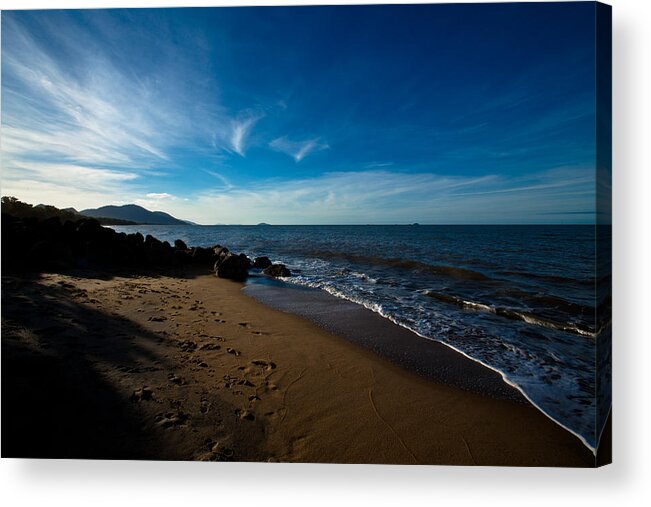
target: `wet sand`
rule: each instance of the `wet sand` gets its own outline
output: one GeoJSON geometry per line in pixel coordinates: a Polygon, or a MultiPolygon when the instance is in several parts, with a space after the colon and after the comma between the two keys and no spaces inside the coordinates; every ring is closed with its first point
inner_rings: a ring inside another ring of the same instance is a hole
{"type": "MultiPolygon", "coordinates": [[[[374,351],[306,318],[271,308],[244,294],[242,284],[220,279],[204,271],[126,276],[81,272],[70,275],[46,274],[30,278],[2,275],[2,456],[123,459],[176,459],[185,460],[555,466],[594,466],[594,456],[580,441],[498,382],[474,363],[448,349],[439,366],[423,376],[390,359],[380,350],[374,351]],[[495,387],[491,395],[479,392],[489,384],[495,387]]],[[[400,329],[386,320],[382,333],[390,343],[391,328],[400,329]]]]}

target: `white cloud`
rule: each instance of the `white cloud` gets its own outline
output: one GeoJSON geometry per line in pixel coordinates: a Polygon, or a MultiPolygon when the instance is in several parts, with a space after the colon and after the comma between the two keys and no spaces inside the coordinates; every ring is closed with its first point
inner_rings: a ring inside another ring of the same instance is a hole
{"type": "Polygon", "coordinates": [[[175,200],[178,198],[177,197],[171,194],[167,193],[150,193],[146,194],[146,198],[161,200],[175,200]]]}
{"type": "MultiPolygon", "coordinates": [[[[446,176],[429,173],[406,173],[384,170],[327,173],[316,177],[297,180],[270,179],[249,183],[246,187],[224,186],[190,195],[188,199],[168,198],[166,193],[140,194],[120,191],[119,181],[111,181],[112,174],[95,174],[97,186],[73,193],[68,185],[39,181],[47,169],[40,168],[36,180],[10,180],[2,190],[4,195],[15,195],[31,203],[46,202],[62,207],[96,207],[98,202],[121,204],[133,202],[149,209],[158,209],[197,223],[255,224],[261,222],[289,224],[440,223],[498,223],[549,222],[549,210],[562,214],[593,209],[595,200],[594,173],[591,169],[578,167],[542,172],[531,176],[510,178],[494,175],[471,177],[446,176]]],[[[77,169],[68,169],[72,175],[77,169]]]]}
{"type": "Polygon", "coordinates": [[[232,150],[241,156],[245,156],[246,143],[248,139],[251,130],[255,124],[260,118],[260,116],[250,116],[249,118],[233,120],[230,141],[232,150]]]}
{"type": "Polygon", "coordinates": [[[14,180],[2,180],[2,195],[15,196],[22,200],[31,204],[36,204],[40,203],[52,205],[60,208],[73,207],[79,210],[89,208],[95,208],[103,204],[124,204],[131,203],[135,197],[128,194],[109,193],[105,190],[91,189],[86,188],[79,190],[72,188],[67,184],[53,182],[36,179],[23,178],[14,180]]]}
{"type": "MultiPolygon", "coordinates": [[[[229,153],[244,155],[251,130],[260,116],[247,112],[233,118],[216,99],[217,85],[210,79],[193,79],[201,74],[205,78],[203,70],[193,67],[200,59],[201,48],[192,46],[193,58],[182,58],[179,47],[154,36],[148,39],[161,57],[155,68],[130,67],[125,61],[125,56],[114,51],[86,26],[54,26],[46,16],[41,18],[40,33],[22,23],[20,15],[7,14],[3,19],[2,146],[3,178],[31,180],[35,177],[34,163],[46,160],[59,169],[40,173],[43,182],[65,183],[75,190],[81,183],[80,178],[122,180],[122,193],[143,194],[135,185],[162,173],[187,170],[187,166],[174,158],[181,152],[201,156],[206,163],[216,162],[229,153]],[[42,41],[56,40],[59,53],[66,52],[67,59],[56,58],[52,45],[42,41]],[[77,175],[71,174],[71,167],[76,167],[77,175]]],[[[108,16],[104,18],[106,33],[121,29],[108,16]]]]}
{"type": "Polygon", "coordinates": [[[204,169],[204,172],[214,177],[220,181],[225,189],[229,190],[233,188],[234,188],[234,186],[225,176],[218,172],[213,170],[204,169]]]}
{"type": "Polygon", "coordinates": [[[286,154],[292,157],[297,163],[304,159],[308,155],[313,152],[329,149],[329,145],[325,143],[321,142],[320,138],[301,141],[294,141],[290,140],[286,137],[281,137],[273,140],[269,143],[270,147],[275,150],[286,154]]]}
{"type": "Polygon", "coordinates": [[[297,180],[272,179],[242,188],[200,193],[193,198],[193,208],[187,207],[185,217],[201,223],[257,223],[262,221],[278,224],[307,223],[408,223],[416,221],[423,223],[494,223],[504,221],[519,222],[534,219],[540,214],[540,222],[549,219],[542,214],[550,208],[571,211],[584,204],[587,210],[594,195],[587,179],[589,170],[578,168],[561,182],[554,172],[534,174],[526,186],[521,179],[500,177],[496,175],[469,177],[444,176],[428,173],[401,173],[396,171],[374,170],[351,172],[332,172],[313,178],[297,180]]]}

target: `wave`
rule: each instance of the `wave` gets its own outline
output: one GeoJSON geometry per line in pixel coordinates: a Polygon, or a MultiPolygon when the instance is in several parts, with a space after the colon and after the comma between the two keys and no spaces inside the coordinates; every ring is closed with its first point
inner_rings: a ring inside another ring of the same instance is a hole
{"type": "Polygon", "coordinates": [[[409,270],[413,270],[446,276],[453,278],[465,280],[489,280],[489,277],[482,273],[464,268],[445,265],[434,265],[412,260],[397,258],[387,258],[375,256],[367,256],[342,252],[322,251],[309,252],[309,256],[325,259],[340,259],[361,264],[365,264],[379,266],[385,266],[409,270]]]}
{"type": "Polygon", "coordinates": [[[472,301],[465,300],[456,296],[432,291],[425,291],[425,295],[446,303],[452,304],[459,307],[481,311],[485,311],[507,319],[524,321],[529,324],[558,330],[572,333],[593,338],[597,336],[597,331],[586,325],[577,323],[563,322],[558,321],[537,315],[533,313],[504,307],[498,307],[472,301]]]}
{"type": "Polygon", "coordinates": [[[538,273],[508,270],[496,271],[496,274],[510,276],[514,276],[539,280],[552,283],[571,284],[576,284],[590,286],[595,284],[595,279],[591,278],[586,278],[582,279],[572,278],[555,275],[549,275],[538,273]]]}
{"type": "Polygon", "coordinates": [[[584,305],[566,300],[560,297],[549,294],[535,294],[516,288],[507,288],[500,291],[500,295],[517,298],[519,300],[538,306],[548,308],[568,314],[580,317],[587,315],[595,315],[595,307],[584,305]]]}
{"type": "MultiPolygon", "coordinates": [[[[358,304],[425,339],[441,343],[471,360],[484,366],[498,373],[506,383],[517,390],[537,409],[552,421],[578,438],[591,452],[596,453],[596,449],[591,439],[569,425],[564,417],[560,417],[539,401],[537,396],[529,391],[525,383],[520,383],[513,379],[506,369],[501,369],[485,359],[461,348],[450,342],[425,334],[412,324],[400,319],[393,311],[387,311],[382,304],[370,301],[365,298],[356,296],[333,286],[299,277],[285,279],[285,281],[295,284],[322,290],[338,298],[358,304]]],[[[465,302],[471,306],[481,309],[490,307],[479,303],[465,302]]]]}

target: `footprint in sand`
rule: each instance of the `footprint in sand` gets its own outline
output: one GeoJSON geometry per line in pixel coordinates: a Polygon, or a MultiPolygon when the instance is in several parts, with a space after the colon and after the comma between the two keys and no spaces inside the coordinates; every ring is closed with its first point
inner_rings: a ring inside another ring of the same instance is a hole
{"type": "Polygon", "coordinates": [[[210,439],[208,439],[205,448],[200,450],[197,459],[201,461],[216,461],[220,462],[233,461],[234,451],[227,447],[222,443],[218,442],[214,442],[210,439]]]}
{"type": "Polygon", "coordinates": [[[185,385],[186,383],[185,379],[173,373],[169,373],[171,374],[168,374],[168,380],[174,384],[179,385],[185,385]]]}
{"type": "Polygon", "coordinates": [[[221,346],[217,344],[216,344],[207,343],[202,345],[198,348],[201,350],[206,350],[210,351],[213,350],[217,350],[221,349],[221,346]]]}
{"type": "Polygon", "coordinates": [[[189,340],[184,340],[178,343],[180,349],[185,352],[192,352],[196,350],[197,346],[196,342],[189,340]]]}
{"type": "Polygon", "coordinates": [[[242,420],[254,421],[255,420],[255,416],[251,411],[247,410],[243,410],[237,409],[235,412],[236,416],[240,418],[242,420]]]}
{"type": "Polygon", "coordinates": [[[196,356],[189,356],[188,360],[193,363],[202,368],[207,368],[208,364],[206,363],[200,358],[196,356]]]}
{"type": "Polygon", "coordinates": [[[227,350],[228,353],[233,355],[238,356],[242,353],[241,352],[237,350],[230,347],[228,347],[227,350]]]}
{"type": "Polygon", "coordinates": [[[225,382],[224,386],[226,389],[230,389],[232,387],[236,385],[243,385],[241,384],[240,383],[241,379],[240,378],[229,375],[225,375],[222,377],[225,382]]]}
{"type": "Polygon", "coordinates": [[[154,400],[154,394],[152,390],[146,386],[143,387],[134,391],[131,397],[132,401],[137,401],[154,400]]]}
{"type": "Polygon", "coordinates": [[[180,426],[188,419],[188,415],[180,411],[174,412],[168,412],[164,414],[158,414],[155,418],[156,424],[164,428],[171,428],[180,426]]]}
{"type": "Polygon", "coordinates": [[[148,318],[148,321],[155,322],[162,322],[167,320],[167,317],[163,316],[153,316],[148,318]]]}
{"type": "Polygon", "coordinates": [[[261,367],[268,371],[272,370],[276,368],[276,364],[273,362],[260,359],[256,359],[256,360],[251,361],[251,364],[261,367]]]}

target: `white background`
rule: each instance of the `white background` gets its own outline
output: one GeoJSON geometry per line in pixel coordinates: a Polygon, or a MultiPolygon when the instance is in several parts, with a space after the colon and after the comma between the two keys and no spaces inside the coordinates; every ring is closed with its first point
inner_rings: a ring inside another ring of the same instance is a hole
{"type": "MultiPolygon", "coordinates": [[[[614,209],[614,465],[595,470],[448,467],[307,465],[23,460],[0,460],[0,497],[6,506],[35,505],[107,506],[141,504],[161,506],[172,505],[329,505],[472,505],[534,507],[605,505],[613,507],[651,505],[651,438],[649,376],[651,352],[649,249],[651,172],[649,119],[650,115],[651,7],[649,0],[613,0],[613,67],[614,209]]],[[[79,0],[20,1],[0,0],[1,9],[206,5],[273,5],[279,2],[243,2],[168,0],[149,1],[79,0]]],[[[382,3],[363,1],[319,1],[282,1],[282,5],[318,3],[382,3]]]]}

